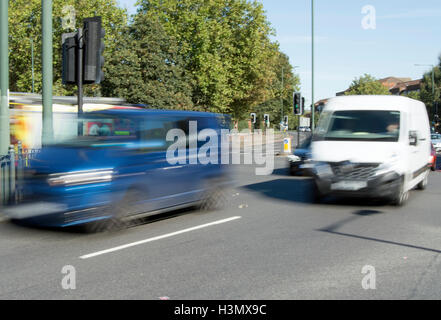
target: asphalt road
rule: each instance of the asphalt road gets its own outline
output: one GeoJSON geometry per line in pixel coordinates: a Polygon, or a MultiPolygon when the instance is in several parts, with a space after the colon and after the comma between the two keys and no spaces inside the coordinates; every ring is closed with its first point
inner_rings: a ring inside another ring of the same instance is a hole
{"type": "Polygon", "coordinates": [[[413,191],[408,204],[403,208],[364,201],[330,200],[324,204],[312,205],[308,179],[287,176],[285,158],[276,158],[277,169],[272,176],[255,176],[253,167],[235,166],[236,187],[228,192],[224,209],[207,213],[191,210],[176,212],[171,215],[157,217],[137,226],[116,233],[84,234],[72,230],[66,231],[33,229],[18,226],[6,221],[0,222],[0,299],[157,299],[164,297],[171,299],[424,299],[441,299],[441,172],[431,173],[429,188],[425,191],[413,191]],[[76,290],[65,290],[62,286],[62,267],[72,265],[76,271],[76,290]],[[362,268],[367,265],[374,266],[376,274],[376,290],[364,290],[362,268]]]}

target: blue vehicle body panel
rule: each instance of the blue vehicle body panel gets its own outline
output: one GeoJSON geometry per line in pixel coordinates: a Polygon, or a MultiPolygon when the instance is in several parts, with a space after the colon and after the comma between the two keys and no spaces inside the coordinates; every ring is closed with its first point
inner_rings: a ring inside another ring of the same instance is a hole
{"type": "MultiPolygon", "coordinates": [[[[162,128],[158,129],[161,123],[182,124],[191,121],[198,121],[198,132],[204,129],[214,129],[218,135],[218,157],[220,161],[221,129],[229,129],[229,118],[223,115],[208,113],[153,110],[108,110],[88,113],[86,117],[112,117],[112,119],[128,119],[139,126],[140,135],[135,138],[121,141],[81,145],[57,144],[43,148],[36,158],[32,161],[23,183],[24,199],[16,207],[37,203],[56,204],[64,209],[57,212],[51,212],[21,219],[26,222],[42,226],[65,227],[113,217],[112,207],[124,198],[129,190],[135,190],[143,196],[137,200],[137,205],[144,213],[193,203],[201,199],[205,185],[210,178],[228,179],[228,168],[220,163],[210,164],[191,163],[187,160],[185,164],[170,164],[166,157],[167,150],[164,145],[166,130],[162,128]],[[94,170],[112,170],[112,176],[109,180],[77,185],[52,185],[48,182],[51,177],[81,172],[90,172],[94,170]],[[144,131],[148,133],[155,132],[159,135],[154,139],[142,137],[144,131]],[[151,123],[155,123],[158,128],[146,130],[151,123]]],[[[191,155],[199,152],[202,142],[193,151],[187,144],[186,153],[187,159],[191,155]]]]}

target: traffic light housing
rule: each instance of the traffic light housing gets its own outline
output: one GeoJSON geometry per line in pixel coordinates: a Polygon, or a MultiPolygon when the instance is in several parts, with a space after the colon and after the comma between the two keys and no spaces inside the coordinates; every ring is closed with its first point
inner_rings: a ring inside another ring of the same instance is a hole
{"type": "Polygon", "coordinates": [[[257,120],[257,116],[256,113],[251,113],[250,115],[252,124],[256,124],[257,120]]]}
{"type": "Polygon", "coordinates": [[[267,127],[271,126],[270,125],[270,116],[267,114],[265,114],[264,117],[264,122],[267,127]]]}
{"type": "Polygon", "coordinates": [[[77,84],[77,56],[78,52],[76,34],[63,34],[62,49],[62,82],[64,85],[69,84],[77,84]]]}
{"type": "Polygon", "coordinates": [[[102,26],[102,21],[101,17],[85,18],[84,21],[84,27],[83,31],[84,37],[84,42],[83,52],[84,56],[83,63],[84,64],[83,79],[83,84],[100,84],[104,79],[104,74],[102,70],[104,63],[104,59],[103,55],[104,49],[104,40],[105,32],[102,26]]]}
{"type": "Polygon", "coordinates": [[[300,92],[295,92],[294,95],[293,99],[294,113],[296,115],[303,115],[303,108],[302,97],[300,92]]]}

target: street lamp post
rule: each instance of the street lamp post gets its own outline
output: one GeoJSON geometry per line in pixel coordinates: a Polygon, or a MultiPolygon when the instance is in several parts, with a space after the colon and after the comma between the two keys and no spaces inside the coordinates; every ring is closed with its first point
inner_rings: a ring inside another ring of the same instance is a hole
{"type": "Polygon", "coordinates": [[[53,38],[52,29],[52,8],[53,10],[52,0],[42,0],[42,54],[42,68],[43,88],[42,92],[43,104],[42,146],[49,143],[53,140],[53,122],[52,105],[53,83],[53,45],[52,36],[53,38]]]}
{"type": "Polygon", "coordinates": [[[9,5],[8,0],[2,0],[0,3],[0,156],[7,154],[9,148],[10,140],[9,113],[9,100],[8,96],[9,84],[9,65],[8,28],[8,15],[9,5]]]}
{"type": "Polygon", "coordinates": [[[315,114],[314,93],[314,83],[315,85],[314,78],[314,66],[315,68],[314,61],[314,0],[311,0],[311,11],[312,25],[311,29],[312,33],[311,37],[312,49],[312,98],[312,102],[311,113],[312,111],[311,118],[311,133],[315,132],[314,131],[315,125],[315,114]]]}

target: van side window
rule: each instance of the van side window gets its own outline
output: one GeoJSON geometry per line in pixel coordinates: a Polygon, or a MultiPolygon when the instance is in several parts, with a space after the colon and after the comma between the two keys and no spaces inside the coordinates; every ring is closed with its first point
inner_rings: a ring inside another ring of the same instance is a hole
{"type": "Polygon", "coordinates": [[[170,144],[166,140],[167,132],[175,127],[175,122],[171,119],[148,119],[142,123],[139,134],[140,139],[140,143],[139,148],[141,152],[161,152],[166,151],[170,144]]]}

